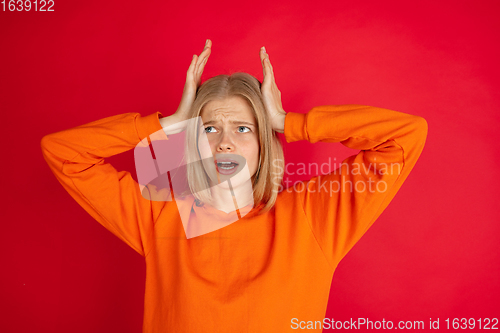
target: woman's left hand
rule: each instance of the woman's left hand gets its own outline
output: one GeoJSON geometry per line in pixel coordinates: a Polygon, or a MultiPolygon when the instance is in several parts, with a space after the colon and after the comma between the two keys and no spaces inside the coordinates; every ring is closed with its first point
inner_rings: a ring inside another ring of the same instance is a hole
{"type": "Polygon", "coordinates": [[[261,86],[261,90],[265,107],[274,130],[280,133],[284,133],[284,125],[286,113],[283,109],[281,99],[281,93],[276,84],[272,66],[270,62],[269,56],[263,46],[260,51],[260,58],[262,63],[264,78],[261,86]]]}

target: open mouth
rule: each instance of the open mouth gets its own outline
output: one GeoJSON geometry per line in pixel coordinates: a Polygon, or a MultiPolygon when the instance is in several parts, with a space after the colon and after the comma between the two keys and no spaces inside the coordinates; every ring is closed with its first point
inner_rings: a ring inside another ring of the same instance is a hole
{"type": "Polygon", "coordinates": [[[238,162],[232,159],[226,158],[219,158],[221,159],[216,159],[215,162],[216,168],[218,173],[224,175],[229,175],[235,173],[238,168],[239,164],[238,162]]]}
{"type": "Polygon", "coordinates": [[[231,153],[219,153],[215,155],[213,161],[215,168],[215,172],[213,180],[219,182],[227,180],[237,174],[245,168],[246,164],[246,160],[242,155],[231,153]],[[220,177],[224,175],[226,177],[220,177]]]}
{"type": "Polygon", "coordinates": [[[227,170],[231,170],[237,167],[238,165],[238,163],[230,162],[219,162],[218,161],[217,166],[220,169],[227,170]]]}

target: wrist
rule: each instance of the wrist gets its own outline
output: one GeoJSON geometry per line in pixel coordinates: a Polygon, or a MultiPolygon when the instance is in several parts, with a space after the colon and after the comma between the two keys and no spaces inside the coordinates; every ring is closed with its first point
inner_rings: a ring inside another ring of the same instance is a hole
{"type": "Polygon", "coordinates": [[[161,125],[165,133],[165,134],[169,135],[178,133],[182,132],[185,128],[186,123],[182,120],[185,120],[177,114],[175,112],[173,115],[159,119],[161,125]]]}
{"type": "Polygon", "coordinates": [[[275,116],[275,120],[273,126],[273,130],[279,133],[284,133],[285,118],[286,118],[287,113],[283,111],[283,113],[281,113],[275,116]]]}

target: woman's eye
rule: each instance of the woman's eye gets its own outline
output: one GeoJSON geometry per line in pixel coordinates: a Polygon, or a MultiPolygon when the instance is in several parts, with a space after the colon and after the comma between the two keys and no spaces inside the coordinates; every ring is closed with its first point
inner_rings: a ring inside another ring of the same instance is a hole
{"type": "Polygon", "coordinates": [[[205,132],[208,133],[213,133],[214,130],[215,132],[215,128],[213,126],[209,126],[205,128],[205,132]]]}
{"type": "Polygon", "coordinates": [[[245,126],[239,126],[238,128],[238,132],[243,133],[249,132],[250,130],[251,129],[245,126]]]}

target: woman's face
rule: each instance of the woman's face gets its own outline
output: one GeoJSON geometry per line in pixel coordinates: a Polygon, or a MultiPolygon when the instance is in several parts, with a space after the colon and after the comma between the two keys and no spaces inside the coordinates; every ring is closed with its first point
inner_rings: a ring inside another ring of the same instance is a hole
{"type": "Polygon", "coordinates": [[[206,104],[202,110],[201,117],[203,121],[203,125],[213,158],[215,158],[214,165],[217,171],[219,183],[226,179],[233,178],[231,181],[234,187],[237,185],[235,181],[241,182],[244,175],[242,168],[245,163],[248,166],[249,176],[247,172],[246,177],[252,177],[256,172],[258,167],[260,150],[258,134],[258,127],[251,108],[243,98],[238,96],[233,96],[222,100],[213,100],[206,104]],[[242,174],[235,177],[231,175],[242,174]]]}

